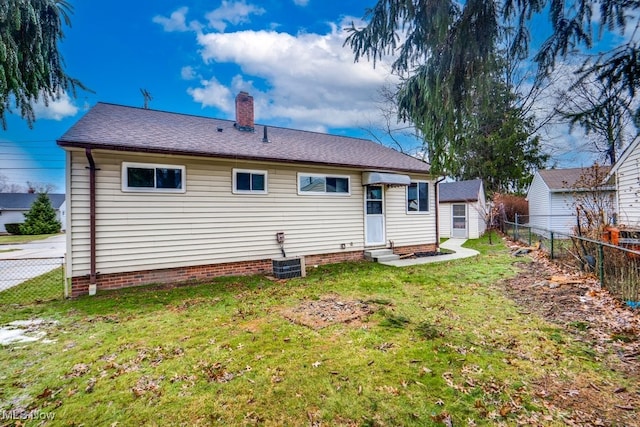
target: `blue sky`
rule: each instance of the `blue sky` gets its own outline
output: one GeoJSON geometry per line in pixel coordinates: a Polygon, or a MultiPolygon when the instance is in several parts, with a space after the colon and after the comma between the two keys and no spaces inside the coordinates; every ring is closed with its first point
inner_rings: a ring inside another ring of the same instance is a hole
{"type": "Polygon", "coordinates": [[[24,185],[26,181],[53,183],[59,192],[64,191],[64,153],[54,142],[91,106],[100,101],[135,106],[143,106],[142,87],[152,94],[149,108],[215,117],[233,119],[233,99],[238,90],[246,90],[256,98],[256,122],[328,132],[363,135],[361,130],[377,112],[371,101],[388,76],[383,68],[374,69],[369,63],[353,64],[353,53],[342,47],[345,35],[343,28],[348,22],[361,17],[373,1],[298,0],[270,1],[133,1],[112,0],[105,2],[73,1],[72,27],[65,29],[65,39],[60,45],[68,74],[80,80],[96,93],[80,91],[76,99],[66,96],[46,108],[40,107],[32,130],[17,116],[8,116],[8,131],[0,131],[0,174],[8,177],[10,182],[24,185]]]}
{"type": "MultiPolygon", "coordinates": [[[[387,82],[394,81],[383,61],[375,69],[366,61],[355,64],[350,49],[342,46],[346,34],[343,28],[349,23],[362,17],[366,8],[374,4],[375,0],[344,1],[326,0],[239,0],[205,1],[165,0],[86,2],[73,0],[72,28],[65,28],[65,39],[60,45],[68,74],[78,79],[96,93],[78,91],[76,99],[65,95],[58,101],[37,108],[37,120],[32,130],[17,116],[8,116],[8,130],[0,133],[0,173],[11,183],[23,185],[28,181],[54,184],[57,192],[64,192],[64,152],[54,143],[86,110],[99,101],[141,107],[144,102],[140,90],[144,89],[152,94],[149,108],[228,119],[234,119],[234,98],[238,91],[245,90],[255,97],[256,123],[367,137],[366,129],[379,120],[377,90],[387,82]]],[[[560,166],[570,166],[570,160],[560,166]]]]}

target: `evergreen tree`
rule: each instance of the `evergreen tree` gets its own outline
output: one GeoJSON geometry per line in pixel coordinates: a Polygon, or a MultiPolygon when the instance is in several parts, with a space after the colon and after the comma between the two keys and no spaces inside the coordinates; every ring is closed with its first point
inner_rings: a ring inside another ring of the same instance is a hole
{"type": "Polygon", "coordinates": [[[486,193],[491,196],[494,192],[507,193],[523,193],[530,183],[534,172],[545,165],[550,157],[541,150],[539,138],[534,135],[533,117],[526,117],[526,113],[514,105],[515,96],[504,82],[494,74],[490,92],[476,99],[468,112],[470,117],[469,124],[458,129],[456,133],[458,139],[451,162],[454,166],[449,172],[450,176],[460,180],[483,179],[486,193]]]}
{"type": "Polygon", "coordinates": [[[39,193],[36,199],[27,213],[25,213],[25,222],[21,225],[20,230],[21,234],[26,235],[51,234],[59,233],[61,228],[61,223],[57,220],[55,211],[47,194],[45,193],[39,193]]]}
{"type": "Polygon", "coordinates": [[[76,87],[86,89],[82,83],[66,74],[63,59],[58,48],[58,42],[64,38],[63,23],[70,27],[69,15],[73,9],[66,0],[1,0],[0,5],[0,122],[3,128],[7,127],[5,114],[11,111],[12,102],[31,127],[35,119],[34,103],[40,100],[46,104],[50,101],[58,99],[61,93],[69,91],[75,94],[76,87]]]}
{"type": "MultiPolygon", "coordinates": [[[[501,56],[507,55],[515,61],[528,59],[531,40],[529,26],[533,18],[548,15],[550,33],[532,58],[538,65],[538,74],[534,87],[539,85],[553,72],[557,59],[573,56],[579,47],[593,48],[593,31],[596,26],[600,35],[623,36],[626,29],[638,28],[640,1],[616,0],[468,0],[464,2],[449,0],[378,0],[374,6],[366,10],[364,18],[367,23],[362,29],[352,24],[345,42],[354,52],[356,62],[361,59],[372,60],[374,64],[388,55],[393,55],[392,71],[402,77],[401,88],[398,94],[399,118],[415,125],[425,139],[432,169],[436,173],[450,173],[458,167],[456,156],[465,149],[465,140],[459,136],[462,129],[479,126],[474,112],[477,99],[490,100],[495,73],[501,72],[501,56]]],[[[576,75],[581,79],[597,78],[605,87],[616,84],[632,100],[640,84],[640,47],[636,37],[613,39],[610,49],[594,55],[584,63],[576,75]]],[[[608,95],[602,91],[598,99],[605,101],[608,95]]],[[[513,91],[512,82],[507,81],[508,88],[513,91]]],[[[640,117],[640,108],[635,115],[640,117]]]]}

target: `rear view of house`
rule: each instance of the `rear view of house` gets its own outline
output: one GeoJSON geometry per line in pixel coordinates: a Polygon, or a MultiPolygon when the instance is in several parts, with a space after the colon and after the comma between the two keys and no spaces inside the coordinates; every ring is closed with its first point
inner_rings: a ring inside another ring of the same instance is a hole
{"type": "Polygon", "coordinates": [[[200,280],[221,275],[271,273],[274,260],[294,257],[304,260],[307,266],[363,258],[364,249],[385,247],[401,253],[436,249],[436,233],[434,187],[427,163],[367,140],[254,124],[253,97],[242,91],[236,98],[236,121],[232,121],[98,103],[57,141],[66,152],[68,215],[67,279],[73,296],[96,291],[149,283],[200,280]]]}

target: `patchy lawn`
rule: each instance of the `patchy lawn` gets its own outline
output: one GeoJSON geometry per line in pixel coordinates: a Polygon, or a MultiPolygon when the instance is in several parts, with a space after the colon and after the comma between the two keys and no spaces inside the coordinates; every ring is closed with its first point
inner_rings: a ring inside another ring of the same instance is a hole
{"type": "Polygon", "coordinates": [[[598,327],[587,319],[578,322],[546,315],[553,310],[530,297],[526,288],[532,276],[545,279],[547,272],[535,267],[537,259],[513,258],[503,242],[490,246],[483,240],[470,243],[481,253],[480,257],[401,269],[362,262],[309,269],[309,277],[278,282],[264,277],[223,278],[203,285],[179,287],[164,286],[130,289],[77,300],[8,307],[0,312],[0,326],[16,320],[41,319],[35,332],[48,341],[22,342],[0,346],[0,411],[17,416],[30,416],[49,425],[301,425],[307,426],[484,425],[637,425],[639,389],[637,371],[622,369],[633,356],[630,345],[637,339],[637,329],[625,328],[623,345],[614,337],[597,340],[587,326],[598,327]]]}

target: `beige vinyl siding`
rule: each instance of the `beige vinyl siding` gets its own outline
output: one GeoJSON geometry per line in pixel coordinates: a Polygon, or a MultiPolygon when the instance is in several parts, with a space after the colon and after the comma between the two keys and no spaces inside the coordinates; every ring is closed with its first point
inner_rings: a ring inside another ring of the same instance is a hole
{"type": "MultiPolygon", "coordinates": [[[[360,171],[304,167],[171,156],[146,156],[134,153],[101,152],[94,149],[93,154],[97,168],[96,222],[97,270],[101,274],[280,257],[281,253],[275,238],[277,232],[285,232],[285,249],[288,256],[341,252],[341,243],[349,250],[362,250],[364,242],[363,194],[360,171]],[[121,191],[121,165],[123,161],[182,165],[186,166],[186,193],[127,193],[121,191]],[[297,195],[297,172],[349,175],[351,195],[297,195]],[[232,194],[232,172],[233,168],[268,170],[268,194],[232,194]]],[[[71,257],[73,261],[69,276],[89,274],[89,180],[85,152],[73,151],[70,172],[71,257]]]]}
{"type": "Polygon", "coordinates": [[[618,222],[629,227],[640,227],[640,149],[635,149],[629,155],[620,165],[616,173],[617,185],[618,222]]]}
{"type": "MultiPolygon", "coordinates": [[[[392,241],[396,247],[424,244],[430,244],[435,243],[436,235],[435,208],[435,194],[433,182],[429,181],[428,192],[429,190],[429,212],[411,213],[407,213],[406,187],[393,186],[385,189],[386,225],[386,235],[387,241],[392,241]]],[[[411,179],[415,181],[422,180],[428,180],[426,176],[411,175],[411,179]]]]}
{"type": "Polygon", "coordinates": [[[447,238],[451,238],[452,208],[452,203],[441,203],[439,206],[439,211],[438,216],[440,237],[447,238]]]}

